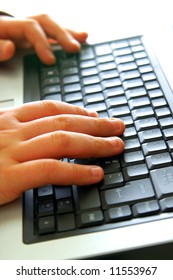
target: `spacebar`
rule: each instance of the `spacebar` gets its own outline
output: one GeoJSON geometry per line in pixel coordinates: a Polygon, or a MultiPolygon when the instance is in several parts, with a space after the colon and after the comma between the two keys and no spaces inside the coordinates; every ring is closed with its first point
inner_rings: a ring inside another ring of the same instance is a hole
{"type": "Polygon", "coordinates": [[[148,179],[143,179],[129,182],[123,187],[106,190],[101,192],[101,197],[103,209],[107,209],[113,206],[126,203],[127,204],[132,204],[135,202],[144,200],[147,198],[152,198],[155,196],[153,188],[151,183],[149,179],[147,178],[148,179]]]}

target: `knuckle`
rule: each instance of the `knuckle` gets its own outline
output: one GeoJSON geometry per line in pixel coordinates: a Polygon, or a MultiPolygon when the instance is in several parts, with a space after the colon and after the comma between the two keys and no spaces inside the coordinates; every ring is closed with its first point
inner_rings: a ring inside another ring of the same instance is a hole
{"type": "Polygon", "coordinates": [[[42,173],[46,182],[49,183],[51,183],[52,174],[56,174],[55,173],[57,170],[56,166],[55,161],[51,160],[47,161],[49,160],[44,160],[42,164],[42,173]]]}
{"type": "Polygon", "coordinates": [[[52,143],[54,147],[59,149],[61,148],[65,148],[69,146],[70,142],[70,136],[67,132],[63,131],[57,131],[59,132],[55,132],[51,134],[52,136],[52,143]]]}
{"type": "Polygon", "coordinates": [[[27,27],[28,28],[32,28],[36,26],[38,24],[36,20],[32,18],[27,18],[25,22],[27,27]]]}
{"type": "Polygon", "coordinates": [[[53,102],[55,101],[49,100],[44,100],[39,102],[41,102],[41,104],[42,108],[43,106],[43,111],[49,112],[50,115],[53,115],[57,113],[57,103],[53,102]]]}
{"type": "Polygon", "coordinates": [[[103,141],[105,140],[98,137],[94,137],[93,140],[94,152],[97,153],[98,151],[102,151],[104,148],[103,141]]]}
{"type": "Polygon", "coordinates": [[[50,16],[48,14],[44,13],[43,13],[39,15],[40,20],[44,20],[43,21],[50,19],[50,16]]]}
{"type": "Polygon", "coordinates": [[[57,119],[55,119],[54,120],[56,128],[57,126],[57,121],[58,119],[58,128],[59,126],[61,130],[62,129],[66,131],[70,131],[71,130],[73,125],[73,121],[71,117],[63,115],[60,116],[59,115],[57,119]]]}

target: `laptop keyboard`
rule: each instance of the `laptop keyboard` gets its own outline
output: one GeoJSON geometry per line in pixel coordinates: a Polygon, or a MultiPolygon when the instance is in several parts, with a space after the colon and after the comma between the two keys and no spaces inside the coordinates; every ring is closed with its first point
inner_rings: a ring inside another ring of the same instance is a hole
{"type": "Polygon", "coordinates": [[[56,51],[57,65],[49,67],[44,65],[33,55],[26,56],[24,63],[24,70],[25,101],[44,100],[53,100],[63,101],[97,111],[100,117],[119,117],[125,122],[126,130],[122,137],[125,143],[125,150],[120,156],[97,159],[62,159],[71,163],[94,164],[101,166],[104,170],[105,175],[103,181],[96,185],[79,187],[74,185],[65,187],[61,186],[48,185],[32,190],[27,191],[24,195],[23,213],[24,217],[24,243],[30,243],[111,229],[171,217],[173,213],[173,165],[172,161],[173,151],[173,121],[171,103],[172,93],[154,55],[144,42],[144,38],[140,36],[93,45],[83,45],[80,54],[68,54],[62,51],[56,51]],[[33,86],[38,95],[33,96],[33,86]]]}

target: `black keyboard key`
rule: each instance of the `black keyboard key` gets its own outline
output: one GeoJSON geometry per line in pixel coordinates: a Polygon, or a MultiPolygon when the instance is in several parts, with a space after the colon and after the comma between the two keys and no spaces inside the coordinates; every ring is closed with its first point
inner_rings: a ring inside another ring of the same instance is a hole
{"type": "Polygon", "coordinates": [[[143,82],[142,79],[138,78],[139,79],[133,79],[124,81],[123,84],[125,90],[127,90],[133,88],[137,88],[143,86],[143,82]]]}
{"type": "Polygon", "coordinates": [[[144,156],[141,150],[136,150],[138,151],[128,152],[123,153],[121,160],[121,163],[123,167],[140,163],[143,163],[144,161],[144,156]]]}
{"type": "Polygon", "coordinates": [[[74,92],[73,94],[69,93],[70,94],[65,94],[64,97],[64,101],[70,103],[78,101],[81,101],[82,100],[82,96],[81,92],[74,92]]]}
{"type": "Polygon", "coordinates": [[[160,108],[155,110],[157,118],[167,117],[171,115],[170,109],[167,107],[162,107],[164,108],[160,108]]]}
{"type": "Polygon", "coordinates": [[[62,70],[62,74],[63,76],[70,75],[78,74],[78,68],[76,67],[69,67],[67,68],[66,68],[62,70]]]}
{"type": "Polygon", "coordinates": [[[80,60],[89,60],[94,58],[94,52],[92,48],[89,47],[85,47],[81,49],[79,56],[80,56],[80,60]]]}
{"type": "Polygon", "coordinates": [[[102,81],[102,83],[101,84],[103,89],[105,90],[106,89],[115,87],[120,86],[122,85],[121,80],[118,78],[111,78],[113,79],[109,79],[102,81]]]}
{"type": "Polygon", "coordinates": [[[55,186],[54,189],[56,202],[57,212],[59,213],[63,213],[72,212],[73,210],[73,202],[72,191],[71,186],[55,186]]]}
{"type": "MultiPolygon", "coordinates": [[[[149,90],[155,89],[160,87],[158,82],[156,81],[149,81],[151,82],[146,82],[145,85],[148,91],[149,90]]],[[[145,62],[147,62],[147,59],[144,59],[145,62]]]]}
{"type": "Polygon", "coordinates": [[[148,97],[142,97],[140,98],[136,98],[129,100],[129,106],[131,110],[146,106],[150,105],[150,101],[148,97]]]}
{"type": "Polygon", "coordinates": [[[106,222],[113,222],[120,221],[128,219],[130,219],[132,215],[131,209],[130,209],[129,205],[126,205],[122,206],[111,208],[105,211],[105,218],[106,222]]]}
{"type": "Polygon", "coordinates": [[[104,191],[101,192],[101,197],[103,205],[103,209],[107,209],[120,204],[133,204],[139,201],[143,201],[150,198],[154,198],[155,194],[151,183],[149,179],[147,178],[143,179],[129,182],[124,187],[116,188],[104,191]]]}
{"type": "Polygon", "coordinates": [[[45,199],[47,200],[52,198],[53,196],[53,189],[52,185],[47,185],[43,186],[37,189],[37,195],[39,200],[44,200],[42,199],[46,200],[45,199]]]}
{"type": "Polygon", "coordinates": [[[138,87],[140,88],[136,88],[125,91],[126,96],[128,100],[136,98],[143,97],[147,96],[147,93],[145,88],[143,87],[138,87]]]}
{"type": "Polygon", "coordinates": [[[100,84],[93,84],[95,85],[90,85],[86,86],[83,88],[84,92],[84,95],[90,94],[98,92],[102,92],[102,88],[100,84]]]}
{"type": "Polygon", "coordinates": [[[101,205],[99,191],[98,192],[98,187],[94,185],[95,186],[74,186],[73,189],[73,193],[76,206],[76,209],[77,213],[78,213],[92,209],[100,209],[101,205]]]}
{"type": "Polygon", "coordinates": [[[152,72],[148,72],[150,73],[143,74],[142,77],[143,81],[144,81],[147,82],[145,81],[155,80],[156,78],[155,74],[152,72]]]}
{"type": "Polygon", "coordinates": [[[98,112],[105,111],[106,110],[106,106],[105,102],[98,102],[96,103],[91,104],[87,105],[86,104],[86,108],[92,111],[97,111],[98,112]]]}
{"type": "Polygon", "coordinates": [[[120,74],[121,80],[125,81],[126,80],[132,79],[140,77],[140,74],[138,70],[134,70],[130,71],[127,71],[120,74]]]}
{"type": "Polygon", "coordinates": [[[148,118],[146,118],[137,120],[134,122],[135,124],[136,129],[138,132],[146,129],[146,130],[156,128],[158,127],[158,122],[156,118],[152,117],[148,118]]]}
{"type": "Polygon", "coordinates": [[[155,214],[159,213],[160,209],[159,202],[158,204],[157,200],[151,200],[149,201],[141,202],[132,206],[133,215],[136,217],[146,216],[155,214]]]}
{"type": "Polygon", "coordinates": [[[55,94],[61,92],[61,88],[60,85],[54,85],[50,86],[47,86],[42,89],[41,94],[43,96],[51,94],[55,94]]]}
{"type": "Polygon", "coordinates": [[[59,84],[60,80],[59,77],[52,77],[50,78],[46,78],[41,81],[41,87],[43,87],[53,85],[59,84]]]}
{"type": "Polygon", "coordinates": [[[117,117],[122,118],[120,117],[125,116],[129,114],[130,114],[130,110],[128,106],[121,106],[119,107],[113,108],[108,110],[109,116],[112,117],[117,117]]]}
{"type": "Polygon", "coordinates": [[[139,118],[144,118],[154,116],[154,112],[152,108],[153,107],[143,107],[141,108],[137,108],[139,109],[132,110],[132,115],[134,120],[141,119],[139,118]]]}
{"type": "Polygon", "coordinates": [[[132,138],[136,138],[137,134],[136,129],[133,127],[128,127],[124,130],[126,131],[123,133],[123,139],[132,138]]]}
{"type": "Polygon", "coordinates": [[[46,216],[54,214],[54,205],[53,200],[49,200],[51,201],[43,201],[39,203],[38,204],[38,215],[41,216],[46,216]]]}
{"type": "Polygon", "coordinates": [[[77,92],[81,91],[81,85],[78,83],[73,83],[75,84],[65,85],[64,88],[64,92],[65,94],[70,93],[77,92]]]}
{"type": "Polygon", "coordinates": [[[71,76],[67,76],[63,78],[63,83],[65,84],[69,84],[76,83],[80,81],[79,78],[79,76],[77,75],[69,75],[71,76]]]}
{"type": "Polygon", "coordinates": [[[78,222],[78,226],[81,227],[92,226],[100,224],[102,224],[104,220],[102,211],[100,210],[96,210],[94,211],[87,212],[80,214],[77,218],[78,222]]]}
{"type": "Polygon", "coordinates": [[[132,62],[134,61],[134,58],[132,54],[128,54],[130,55],[125,55],[116,57],[115,60],[117,64],[120,64],[132,62]]]}
{"type": "Polygon", "coordinates": [[[40,76],[41,80],[45,79],[46,78],[50,78],[59,76],[59,72],[56,66],[54,67],[42,68],[40,72],[40,76]]]}
{"type": "Polygon", "coordinates": [[[146,161],[149,169],[159,168],[162,167],[171,165],[172,161],[171,157],[169,153],[159,153],[161,154],[156,154],[149,156],[146,157],[146,161]]]}
{"type": "Polygon", "coordinates": [[[151,90],[148,91],[148,93],[150,98],[152,99],[160,97],[163,97],[163,93],[161,89],[159,88],[151,90]]]}
{"type": "Polygon", "coordinates": [[[140,146],[140,143],[137,137],[136,138],[130,139],[125,139],[124,142],[125,146],[124,151],[126,152],[130,151],[139,150],[140,146]]]}
{"type": "Polygon", "coordinates": [[[137,66],[135,62],[133,61],[134,62],[130,62],[119,64],[117,68],[118,68],[119,72],[122,72],[132,70],[137,69],[137,66]]]}
{"type": "Polygon", "coordinates": [[[87,105],[94,103],[97,103],[104,100],[103,94],[101,93],[97,93],[93,94],[90,94],[85,96],[83,100],[84,100],[84,104],[87,105]]]}
{"type": "Polygon", "coordinates": [[[145,130],[138,133],[139,138],[141,143],[144,143],[149,142],[154,140],[152,139],[158,140],[162,139],[162,134],[160,129],[158,128],[154,128],[156,129],[145,130]]]}
{"type": "Polygon", "coordinates": [[[57,200],[59,199],[72,197],[72,190],[71,186],[54,186],[55,199],[57,200]]]}
{"type": "Polygon", "coordinates": [[[159,201],[160,203],[161,208],[163,212],[173,211],[173,196],[169,197],[167,197],[162,199],[159,201]]]}
{"type": "Polygon", "coordinates": [[[114,78],[119,77],[119,74],[117,70],[116,69],[112,69],[114,70],[102,71],[99,75],[99,76],[101,80],[105,80],[114,78]]]}
{"type": "Polygon", "coordinates": [[[168,140],[173,138],[173,128],[166,128],[168,129],[164,129],[163,132],[165,139],[168,140]]]}
{"type": "Polygon", "coordinates": [[[62,97],[61,93],[53,93],[55,94],[50,94],[43,97],[42,99],[45,100],[62,101],[62,97]]]}
{"type": "Polygon", "coordinates": [[[159,121],[161,128],[163,129],[171,127],[173,127],[173,117],[169,117],[165,118],[161,118],[159,121]]]}
{"type": "Polygon", "coordinates": [[[107,174],[116,172],[120,170],[120,164],[118,160],[119,159],[111,158],[105,158],[107,159],[100,160],[98,164],[103,168],[104,172],[104,174],[107,174]]]}
{"type": "Polygon", "coordinates": [[[118,186],[123,186],[124,182],[123,176],[122,172],[117,172],[110,174],[106,174],[104,177],[104,179],[100,186],[100,189],[103,190],[111,188],[120,187],[118,186]]]}
{"type": "Polygon", "coordinates": [[[96,65],[96,63],[94,59],[90,60],[86,60],[82,61],[81,60],[80,67],[84,69],[86,68],[95,67],[96,65]]]}
{"type": "Polygon", "coordinates": [[[100,64],[99,63],[98,68],[100,72],[105,71],[116,69],[116,63],[114,62],[107,62],[105,63],[100,64]]]}
{"type": "Polygon", "coordinates": [[[169,140],[168,142],[167,140],[167,144],[170,152],[173,152],[173,140],[169,140]]]}
{"type": "Polygon", "coordinates": [[[112,53],[112,50],[109,44],[105,43],[103,44],[102,44],[95,46],[95,51],[98,56],[102,56],[103,55],[112,53]]]}
{"type": "Polygon", "coordinates": [[[165,141],[161,140],[157,141],[156,141],[142,144],[142,148],[144,153],[147,157],[147,155],[155,154],[161,152],[165,152],[167,151],[167,147],[165,141]]]}
{"type": "Polygon", "coordinates": [[[115,49],[113,52],[114,56],[119,56],[131,54],[132,51],[131,50],[129,47],[124,47],[126,48],[115,49]]]}
{"type": "Polygon", "coordinates": [[[106,99],[106,104],[108,109],[110,109],[110,108],[119,106],[126,105],[127,103],[127,101],[125,97],[123,96],[117,96],[119,97],[114,97],[106,99]]]}
{"type": "Polygon", "coordinates": [[[150,64],[150,60],[149,62],[148,58],[140,58],[142,59],[137,59],[136,62],[138,67],[145,65],[149,65],[150,64]]]}
{"type": "Polygon", "coordinates": [[[74,213],[69,213],[67,214],[58,215],[57,218],[57,225],[58,231],[62,232],[65,231],[74,230],[76,228],[75,219],[74,213]]]}
{"type": "Polygon", "coordinates": [[[38,223],[38,230],[39,234],[46,234],[55,232],[55,221],[54,216],[46,216],[48,217],[43,217],[39,218],[38,223]]]}
{"type": "Polygon", "coordinates": [[[147,57],[146,53],[144,51],[140,51],[135,53],[134,54],[135,59],[138,59],[147,57]]]}
{"type": "Polygon", "coordinates": [[[56,202],[57,212],[62,214],[63,213],[72,212],[74,210],[73,207],[73,201],[71,197],[67,198],[62,198],[57,200],[56,202]]]}
{"type": "Polygon", "coordinates": [[[169,195],[173,195],[173,166],[168,166],[170,167],[160,168],[162,169],[152,170],[151,172],[151,176],[154,187],[158,198],[160,199],[165,197],[169,195]]]}
{"type": "Polygon", "coordinates": [[[152,102],[153,107],[157,108],[162,107],[167,105],[166,100],[163,98],[155,98],[157,99],[153,99],[152,102]]]}
{"type": "Polygon", "coordinates": [[[90,76],[98,74],[98,71],[96,67],[89,67],[91,68],[86,68],[81,70],[81,76],[84,77],[90,76]]]}
{"type": "Polygon", "coordinates": [[[124,169],[123,167],[123,174],[126,181],[135,180],[139,180],[137,179],[148,177],[148,169],[146,165],[146,164],[143,163],[143,164],[134,165],[125,167],[124,169]]]}

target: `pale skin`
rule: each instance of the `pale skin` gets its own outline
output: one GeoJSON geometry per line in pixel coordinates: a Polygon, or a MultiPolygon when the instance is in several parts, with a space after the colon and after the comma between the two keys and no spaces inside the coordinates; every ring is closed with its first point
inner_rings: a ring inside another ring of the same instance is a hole
{"type": "MultiPolygon", "coordinates": [[[[62,158],[67,157],[73,158],[104,157],[114,156],[120,154],[124,148],[124,144],[120,137],[125,129],[124,123],[119,119],[103,119],[99,118],[96,112],[90,112],[86,109],[60,102],[44,101],[29,103],[18,107],[14,107],[0,110],[0,205],[13,201],[25,191],[32,188],[47,184],[68,185],[74,184],[81,185],[95,184],[103,179],[104,173],[101,167],[95,166],[74,164],[61,161],[62,158]]],[[[0,25],[3,23],[6,28],[0,31],[0,46],[9,38],[16,48],[16,42],[32,44],[41,60],[49,64],[53,63],[52,54],[50,50],[50,45],[48,53],[43,51],[49,43],[47,35],[56,40],[68,51],[79,51],[81,42],[85,41],[87,34],[84,32],[79,33],[72,31],[67,31],[58,26],[54,34],[50,34],[46,25],[46,20],[51,18],[46,16],[44,24],[42,14],[42,25],[35,23],[40,17],[34,17],[34,25],[35,29],[32,30],[32,36],[28,38],[24,31],[28,23],[24,28],[25,22],[20,25],[21,21],[16,20],[16,24],[19,24],[17,32],[10,28],[10,22],[14,20],[5,17],[4,22],[1,17],[0,25]],[[42,46],[33,39],[43,35],[42,46]],[[61,36],[58,35],[59,27],[60,31],[61,36]]],[[[6,52],[1,52],[1,61],[5,61],[12,57],[14,53],[9,56],[9,50],[7,46],[6,52]]],[[[56,25],[51,19],[51,24],[56,25]]]]}

